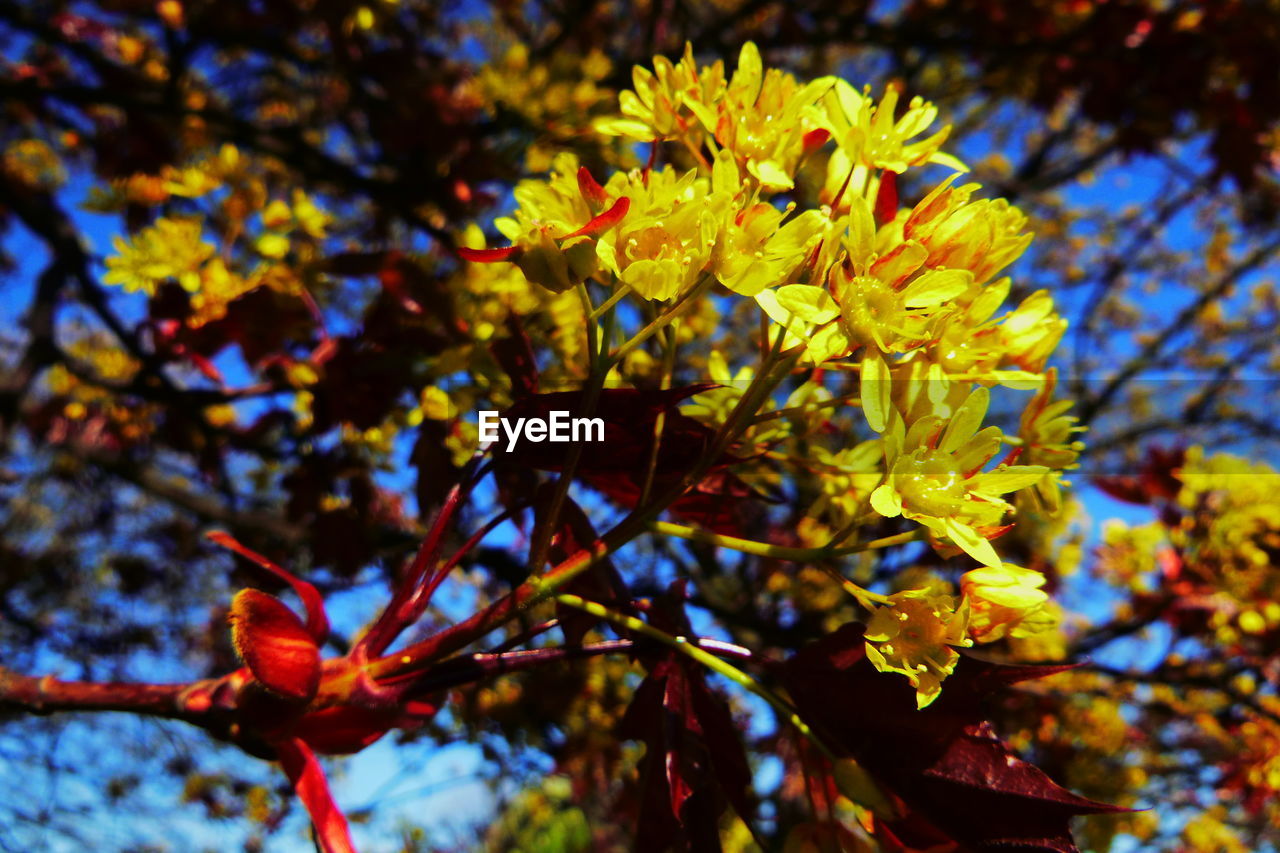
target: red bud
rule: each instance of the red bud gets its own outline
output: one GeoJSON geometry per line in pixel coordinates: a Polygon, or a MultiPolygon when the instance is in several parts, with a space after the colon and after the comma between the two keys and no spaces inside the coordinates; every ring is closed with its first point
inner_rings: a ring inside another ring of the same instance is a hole
{"type": "Polygon", "coordinates": [[[229,615],[233,643],[239,655],[256,680],[275,694],[298,701],[308,701],[316,692],[320,678],[320,658],[318,645],[296,614],[275,597],[254,589],[242,589],[233,599],[229,615]]]}

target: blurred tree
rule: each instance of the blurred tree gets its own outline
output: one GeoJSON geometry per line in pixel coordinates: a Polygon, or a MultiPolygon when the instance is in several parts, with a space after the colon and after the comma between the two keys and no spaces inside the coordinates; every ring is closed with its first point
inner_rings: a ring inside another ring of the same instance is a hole
{"type": "MultiPolygon", "coordinates": [[[[1274,463],[1280,132],[1280,3],[1130,0],[608,3],[449,4],[414,0],[0,2],[0,222],[5,324],[0,336],[0,755],[0,842],[14,849],[85,847],[105,810],[149,819],[113,821],[115,849],[278,844],[296,798],[259,757],[279,759],[327,845],[343,835],[310,752],[349,753],[396,728],[407,752],[463,738],[483,748],[502,812],[483,836],[491,849],[653,848],[976,849],[1012,838],[1021,849],[1072,850],[1067,817],[1093,808],[1014,759],[989,729],[1057,781],[1094,800],[1155,810],[1083,818],[1073,842],[1092,849],[1247,850],[1275,848],[1280,656],[1274,463]],[[478,409],[542,415],[560,405],[604,416],[607,442],[565,454],[546,444],[476,462],[478,409]],[[1108,527],[1093,549],[1083,508],[1058,475],[1073,464],[1113,495],[1142,506],[1151,523],[1108,527]],[[798,79],[722,67],[749,41],[798,79]],[[1004,482],[988,462],[986,422],[1003,428],[1004,482]],[[694,660],[663,641],[698,634],[713,660],[694,660]],[[1009,664],[1082,660],[1095,664],[1055,675],[1009,664]],[[377,601],[375,607],[329,606],[337,629],[325,631],[319,600],[377,601]],[[995,762],[1008,773],[974,791],[964,780],[995,762]],[[438,584],[467,589],[468,607],[431,598],[438,584]],[[766,368],[804,342],[806,357],[775,377],[766,368]],[[939,194],[954,154],[972,171],[939,194]],[[249,584],[303,605],[305,620],[263,592],[234,591],[249,584]],[[700,183],[675,185],[669,167],[701,170],[700,183]],[[76,708],[132,716],[42,716],[76,708]],[[948,438],[911,428],[936,416],[948,438]],[[238,750],[163,718],[198,724],[238,750]]],[[[443,843],[428,825],[404,835],[405,850],[443,843]]]]}

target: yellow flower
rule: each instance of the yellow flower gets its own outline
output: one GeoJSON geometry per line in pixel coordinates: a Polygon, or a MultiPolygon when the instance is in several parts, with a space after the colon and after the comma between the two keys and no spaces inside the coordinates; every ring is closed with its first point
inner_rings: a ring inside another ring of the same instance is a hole
{"type": "Polygon", "coordinates": [[[1067,320],[1056,313],[1053,299],[1046,290],[1039,290],[1028,296],[999,326],[1000,343],[1005,352],[1005,361],[1009,361],[1027,371],[1039,372],[1058,345],[1068,325],[1067,320]]]}
{"type": "Polygon", "coordinates": [[[917,96],[911,100],[904,115],[895,121],[895,115],[899,94],[896,88],[888,86],[879,104],[875,106],[870,97],[857,91],[845,80],[831,79],[831,91],[824,98],[826,122],[838,147],[851,164],[889,170],[900,174],[910,167],[934,162],[961,171],[967,170],[963,162],[938,150],[951,132],[949,124],[931,136],[913,143],[906,141],[925,131],[937,119],[937,107],[917,96]]]}
{"type": "Polygon", "coordinates": [[[884,353],[903,352],[932,338],[929,322],[954,296],[968,288],[971,281],[968,272],[960,270],[931,270],[913,279],[910,283],[893,273],[891,266],[897,259],[891,255],[885,264],[872,264],[868,274],[856,275],[856,266],[849,264],[838,265],[831,271],[831,288],[840,307],[842,327],[851,345],[872,348],[884,353]]]}
{"type": "MultiPolygon", "coordinates": [[[[775,192],[790,189],[794,186],[793,175],[808,146],[807,140],[814,140],[810,133],[822,130],[820,113],[815,108],[816,100],[835,83],[833,78],[822,78],[801,86],[792,75],[777,69],[763,70],[759,51],[754,43],[748,41],[741,50],[738,65],[723,97],[716,104],[718,111],[714,124],[706,128],[714,132],[716,141],[735,156],[765,189],[775,192]]],[[[827,136],[824,132],[817,141],[824,142],[827,136]]]]}
{"type": "Polygon", "coordinates": [[[1072,437],[1086,428],[1077,425],[1078,418],[1066,414],[1073,404],[1070,399],[1051,402],[1057,379],[1057,368],[1050,368],[1046,373],[1041,388],[1028,404],[1020,419],[1019,436],[1022,442],[1022,452],[1020,459],[1028,464],[1045,466],[1052,472],[1036,485],[1037,493],[1050,512],[1057,512],[1061,504],[1060,486],[1061,480],[1059,472],[1077,467],[1076,461],[1084,448],[1084,444],[1072,437]]]}
{"type": "Polygon", "coordinates": [[[998,327],[1000,318],[992,318],[1008,295],[1011,285],[1007,277],[985,285],[973,284],[968,291],[955,298],[953,310],[932,324],[930,341],[922,348],[947,376],[965,375],[969,378],[981,381],[988,377],[998,381],[1001,375],[996,371],[1006,354],[998,327]]]}
{"type": "Polygon", "coordinates": [[[464,259],[483,263],[513,261],[530,281],[558,293],[568,290],[592,275],[597,269],[596,238],[603,231],[613,228],[627,213],[630,200],[613,194],[613,204],[608,206],[611,196],[580,166],[576,155],[566,152],[556,156],[549,181],[531,180],[520,182],[514,193],[518,206],[513,217],[504,217],[495,221],[495,227],[515,245],[501,249],[482,249],[460,248],[459,253],[464,259]]]}
{"type": "Polygon", "coordinates": [[[1001,448],[1000,429],[994,426],[979,430],[990,400],[986,388],[977,388],[948,420],[934,415],[919,418],[905,431],[901,416],[892,411],[884,440],[887,480],[871,494],[871,506],[884,517],[902,516],[918,521],[937,536],[944,537],[984,565],[1000,566],[1000,559],[982,531],[994,531],[1011,505],[1000,496],[1036,484],[1047,472],[1047,467],[1030,465],[1001,465],[987,473],[981,470],[1001,448]]]}
{"type": "Polygon", "coordinates": [[[629,118],[599,119],[593,125],[598,132],[608,135],[623,135],[644,141],[668,139],[698,131],[698,124],[710,130],[715,127],[714,113],[708,108],[723,95],[724,85],[723,63],[719,61],[710,66],[699,69],[693,56],[691,44],[686,43],[684,54],[677,65],[662,56],[654,57],[654,72],[639,66],[633,68],[633,91],[625,90],[619,94],[620,111],[629,118]]]}
{"type": "Polygon", "coordinates": [[[932,268],[967,269],[973,273],[975,282],[984,283],[1019,257],[1031,242],[1033,234],[1021,233],[1026,224],[1026,215],[1003,199],[969,202],[969,197],[981,186],[973,182],[957,188],[950,186],[958,175],[953,175],[928,194],[912,211],[903,226],[904,238],[919,242],[927,251],[926,265],[932,268]]]}
{"type": "Polygon", "coordinates": [[[18,181],[31,187],[44,190],[58,189],[66,180],[66,171],[59,157],[46,142],[36,139],[17,140],[9,144],[0,160],[6,173],[18,181]]]}
{"type": "Polygon", "coordinates": [[[158,284],[170,278],[176,279],[186,290],[194,292],[200,288],[200,267],[214,252],[213,246],[200,240],[202,225],[198,219],[174,219],[160,218],[153,225],[142,230],[129,242],[118,236],[113,241],[117,254],[106,259],[108,271],[103,278],[104,283],[121,285],[128,292],[140,290],[152,296],[158,284]]]}
{"type": "Polygon", "coordinates": [[[721,194],[712,195],[709,182],[692,171],[679,175],[669,166],[659,170],[615,174],[604,188],[610,195],[629,202],[629,213],[616,228],[601,236],[596,247],[599,263],[644,298],[655,300],[670,299],[694,283],[707,268],[716,244],[722,213],[730,201],[721,194]]]}
{"type": "Polygon", "coordinates": [[[877,230],[870,210],[864,199],[854,196],[838,226],[844,233],[840,254],[833,258],[828,273],[828,288],[839,305],[842,329],[853,347],[863,346],[886,353],[907,351],[935,338],[931,323],[955,299],[972,287],[972,275],[966,270],[935,270],[924,267],[928,252],[919,242],[902,239],[889,224],[877,230]]]}
{"type": "Polygon", "coordinates": [[[927,129],[937,117],[937,107],[917,97],[910,102],[907,112],[896,122],[894,117],[898,98],[897,90],[889,87],[878,106],[867,94],[860,93],[844,80],[827,78],[830,82],[820,103],[821,124],[836,142],[836,147],[827,164],[826,182],[820,194],[820,200],[841,215],[854,197],[874,198],[880,181],[872,179],[872,170],[881,169],[900,174],[910,167],[934,162],[959,171],[966,171],[967,167],[959,160],[938,150],[951,131],[948,125],[928,138],[912,143],[907,141],[927,129]]]}
{"type": "Polygon", "coordinates": [[[797,346],[805,346],[805,358],[815,365],[845,354],[849,351],[848,340],[836,321],[840,315],[839,308],[825,287],[814,284],[787,284],[777,288],[762,290],[755,297],[758,304],[771,319],[786,330],[783,346],[788,349],[797,346]]]}
{"type": "Polygon", "coordinates": [[[1053,627],[1055,623],[1053,615],[1044,608],[1050,597],[1041,588],[1046,578],[1040,573],[1005,562],[996,567],[985,567],[967,572],[961,578],[962,593],[968,603],[970,612],[969,635],[977,642],[991,642],[1006,636],[1020,638],[1043,632],[1053,627]]]}
{"type": "Polygon", "coordinates": [[[867,657],[879,672],[897,672],[906,676],[917,692],[917,708],[925,708],[940,694],[942,680],[952,673],[959,657],[953,646],[966,647],[973,644],[965,635],[969,616],[967,604],[962,603],[957,610],[954,597],[921,589],[903,591],[890,596],[890,605],[877,608],[868,623],[864,636],[867,657]]]}
{"type": "MultiPolygon", "coordinates": [[[[790,206],[784,211],[763,201],[740,209],[735,206],[723,205],[724,219],[720,229],[714,267],[718,280],[728,288],[745,296],[757,296],[763,289],[785,284],[826,232],[830,221],[818,210],[808,210],[783,225],[782,221],[795,206],[790,206]]],[[[713,189],[729,198],[740,184],[738,171],[731,155],[722,151],[714,166],[713,189]]]]}
{"type": "Polygon", "coordinates": [[[233,271],[228,269],[220,259],[214,258],[201,270],[199,290],[191,297],[192,312],[185,322],[191,328],[199,328],[226,315],[228,305],[237,298],[253,290],[263,283],[261,277],[256,276],[249,279],[242,278],[233,271]]]}

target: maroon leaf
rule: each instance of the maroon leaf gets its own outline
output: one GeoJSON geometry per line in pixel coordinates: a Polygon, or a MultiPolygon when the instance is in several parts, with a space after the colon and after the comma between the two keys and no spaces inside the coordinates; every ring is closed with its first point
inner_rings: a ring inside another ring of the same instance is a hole
{"type": "MultiPolygon", "coordinates": [[[[652,453],[655,423],[660,414],[666,413],[662,442],[658,456],[657,473],[686,471],[695,464],[709,445],[715,432],[703,424],[679,413],[675,408],[681,401],[714,386],[697,385],[670,390],[608,389],[602,391],[591,416],[603,421],[603,440],[582,442],[582,452],[577,469],[578,474],[613,473],[642,474],[652,453]]],[[[506,434],[502,433],[495,448],[495,456],[504,461],[541,470],[559,471],[563,468],[573,444],[568,442],[531,441],[521,435],[512,448],[506,434]]],[[[501,415],[514,429],[519,418],[548,420],[553,412],[563,412],[567,418],[586,417],[582,390],[538,394],[517,402],[501,415]]]]}
{"type": "Polygon", "coordinates": [[[490,344],[490,351],[512,382],[512,392],[518,399],[535,395],[539,385],[539,374],[531,343],[517,314],[513,313],[508,314],[506,322],[508,336],[496,340],[490,344]]]}
{"type": "MultiPolygon", "coordinates": [[[[589,569],[573,578],[565,587],[564,591],[635,616],[628,588],[612,561],[606,557],[597,562],[589,569]]],[[[595,543],[599,537],[588,517],[574,500],[566,498],[560,513],[559,528],[552,539],[549,556],[553,563],[560,563],[595,543]]],[[[579,609],[557,604],[556,615],[567,644],[579,644],[587,633],[601,621],[579,609]]],[[[545,482],[540,488],[534,502],[536,523],[541,523],[549,504],[554,485],[545,482]]],[[[625,629],[619,629],[620,636],[629,636],[625,629]]]]}
{"type": "MultiPolygon", "coordinates": [[[[732,473],[722,469],[711,471],[670,505],[669,511],[679,518],[716,533],[734,536],[745,536],[753,523],[761,517],[761,505],[765,499],[732,473]]],[[[632,509],[638,506],[644,484],[638,474],[602,474],[582,477],[584,481],[622,507],[632,509]]],[[[650,494],[658,494],[679,481],[685,471],[677,470],[655,476],[650,494]]]]}
{"type": "MultiPolygon", "coordinates": [[[[744,820],[750,821],[754,812],[751,794],[751,775],[739,731],[724,700],[707,686],[704,669],[683,656],[670,651],[655,660],[646,658],[650,671],[634,695],[620,726],[619,735],[644,741],[647,746],[641,769],[643,785],[635,846],[642,851],[672,848],[699,850],[720,850],[718,824],[726,799],[744,820]]],[[[689,634],[689,626],[683,610],[684,584],[678,580],[664,595],[655,597],[649,618],[655,626],[672,633],[689,634]]]]}
{"type": "Polygon", "coordinates": [[[1180,475],[1185,459],[1185,450],[1180,448],[1168,450],[1154,446],[1147,449],[1147,458],[1137,474],[1109,475],[1093,477],[1092,482],[1110,496],[1122,501],[1142,505],[1150,505],[1157,502],[1175,500],[1182,486],[1180,475]]]}
{"type": "Polygon", "coordinates": [[[905,680],[877,672],[865,656],[861,625],[850,624],[801,651],[784,665],[784,681],[801,715],[839,754],[852,756],[888,790],[902,799],[914,812],[905,819],[888,824],[908,844],[923,820],[966,848],[1070,853],[1077,850],[1069,832],[1069,819],[1076,815],[1127,810],[1084,799],[1057,785],[1038,769],[1015,756],[984,719],[983,698],[1009,684],[1058,672],[1070,666],[1014,667],[963,656],[935,704],[916,711],[914,692],[905,680]]]}
{"type": "Polygon", "coordinates": [[[460,257],[470,262],[493,263],[509,261],[520,250],[515,246],[489,249],[474,249],[459,247],[457,251],[460,257]]]}
{"type": "Polygon", "coordinates": [[[641,807],[636,830],[636,850],[686,849],[691,850],[719,850],[719,819],[726,797],[745,820],[751,817],[749,789],[750,775],[741,741],[726,705],[706,685],[701,669],[671,654],[658,662],[637,690],[619,728],[621,736],[645,741],[646,751],[640,771],[642,780],[641,807]]]}
{"type": "MultiPolygon", "coordinates": [[[[669,390],[610,389],[603,391],[592,416],[603,421],[603,441],[584,442],[575,476],[626,509],[636,508],[642,496],[651,458],[655,463],[649,495],[660,494],[679,482],[701,459],[713,441],[714,431],[706,425],[678,412],[675,408],[683,399],[715,386],[699,385],[669,390]],[[655,425],[659,414],[666,414],[656,460],[653,453],[655,425]]],[[[741,536],[755,517],[760,496],[723,467],[737,460],[726,452],[715,462],[715,468],[669,507],[675,515],[718,533],[741,536]]],[[[493,449],[497,459],[524,467],[556,471],[562,470],[572,443],[532,442],[521,436],[512,449],[504,431],[493,449]]],[[[502,417],[514,426],[517,418],[548,418],[552,412],[565,412],[567,418],[582,417],[583,391],[543,393],[519,400],[502,417]]]]}

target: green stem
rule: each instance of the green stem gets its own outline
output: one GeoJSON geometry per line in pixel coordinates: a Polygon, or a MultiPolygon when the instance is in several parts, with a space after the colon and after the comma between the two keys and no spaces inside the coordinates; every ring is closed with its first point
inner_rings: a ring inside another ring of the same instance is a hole
{"type": "MultiPolygon", "coordinates": [[[[708,452],[675,483],[655,497],[649,504],[639,506],[592,544],[572,555],[545,573],[534,572],[518,587],[466,619],[398,652],[371,662],[366,668],[368,677],[376,679],[394,678],[429,667],[432,663],[471,644],[481,637],[517,618],[521,613],[552,596],[566,584],[646,531],[649,523],[707,473],[756,412],[760,404],[788,373],[801,353],[782,354],[780,338],[761,367],[777,369],[758,374],[714,438],[708,452]]],[[[342,678],[326,681],[326,694],[340,695],[345,686],[342,678]]]]}
{"type": "Polygon", "coordinates": [[[562,594],[555,597],[557,602],[583,611],[598,618],[604,619],[662,643],[763,699],[773,707],[832,762],[837,760],[836,756],[798,715],[791,706],[772,691],[762,685],[749,675],[731,664],[709,653],[684,636],[672,636],[634,617],[611,610],[595,602],[588,601],[576,595],[562,594]]]}
{"type": "MultiPolygon", "coordinates": [[[[658,459],[666,421],[666,412],[661,410],[655,420],[652,446],[646,468],[645,477],[638,505],[645,505],[649,499],[656,472],[658,459]]],[[[665,329],[664,354],[660,384],[660,390],[668,390],[671,386],[671,379],[674,369],[678,335],[678,323],[665,329]]]]}
{"type": "Polygon", "coordinates": [[[808,548],[790,547],[729,536],[668,522],[657,521],[649,523],[649,528],[654,532],[726,548],[748,554],[795,562],[812,562],[895,546],[918,540],[922,537],[923,528],[842,547],[827,546],[808,548]]]}
{"type": "Polygon", "coordinates": [[[628,354],[672,322],[704,292],[708,289],[714,280],[714,275],[706,273],[687,291],[683,294],[667,309],[618,348],[609,359],[609,368],[620,364],[628,354]]]}
{"type": "Polygon", "coordinates": [[[574,287],[581,301],[585,320],[588,354],[588,363],[593,371],[599,358],[599,348],[598,329],[594,318],[595,312],[585,282],[581,282],[574,287]]]}
{"type": "MultiPolygon", "coordinates": [[[[537,574],[541,571],[547,560],[553,535],[557,528],[569,488],[584,451],[584,443],[575,441],[569,449],[565,465],[557,478],[548,512],[543,522],[537,525],[533,536],[527,565],[531,573],[537,574]]],[[[584,283],[579,283],[577,289],[583,304],[583,310],[587,328],[589,371],[587,384],[582,400],[581,417],[588,418],[593,416],[601,395],[605,379],[609,371],[599,344],[598,331],[594,320],[589,319],[593,312],[590,296],[584,283]]]]}
{"type": "Polygon", "coordinates": [[[828,408],[833,408],[845,404],[860,407],[860,394],[850,394],[815,403],[809,403],[759,414],[752,421],[756,424],[791,415],[828,408]]]}
{"type": "Polygon", "coordinates": [[[888,597],[868,590],[852,582],[827,562],[832,559],[856,553],[892,547],[922,538],[923,528],[842,547],[827,546],[814,548],[797,548],[738,538],[667,522],[655,521],[648,526],[652,532],[726,548],[751,555],[814,565],[825,571],[862,604],[869,609],[871,604],[889,604],[888,597]]]}
{"type": "Polygon", "coordinates": [[[596,320],[612,308],[623,298],[633,290],[631,286],[619,281],[615,287],[614,291],[606,301],[592,311],[588,313],[587,320],[591,322],[596,320]]]}

